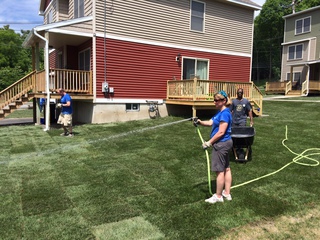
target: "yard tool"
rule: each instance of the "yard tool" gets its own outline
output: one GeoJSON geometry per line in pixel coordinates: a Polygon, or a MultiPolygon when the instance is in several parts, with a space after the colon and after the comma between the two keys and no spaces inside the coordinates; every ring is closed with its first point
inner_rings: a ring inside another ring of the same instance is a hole
{"type": "MultiPolygon", "coordinates": [[[[212,196],[213,194],[211,188],[211,182],[210,167],[210,163],[209,154],[207,149],[205,149],[205,151],[207,162],[207,166],[208,182],[209,192],[212,196]]],[[[195,117],[193,118],[192,118],[194,126],[196,127],[198,134],[203,145],[204,141],[205,142],[201,134],[200,130],[198,126],[198,119],[199,118],[195,117]]]]}

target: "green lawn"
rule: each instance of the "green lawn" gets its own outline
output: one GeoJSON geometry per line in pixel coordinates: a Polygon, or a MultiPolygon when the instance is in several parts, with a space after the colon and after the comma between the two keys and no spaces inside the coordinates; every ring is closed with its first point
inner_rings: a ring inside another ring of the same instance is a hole
{"type": "MultiPolygon", "coordinates": [[[[40,126],[12,126],[0,128],[0,142],[1,148],[0,163],[0,239],[183,239],[316,239],[320,237],[318,226],[320,218],[320,166],[307,166],[291,163],[296,156],[311,148],[317,148],[304,153],[309,159],[304,158],[298,162],[317,165],[320,152],[320,134],[318,130],[319,112],[319,102],[286,102],[264,101],[264,117],[254,118],[256,134],[254,139],[252,160],[245,164],[231,162],[233,177],[232,201],[213,205],[204,202],[205,198],[209,197],[206,160],[196,129],[190,122],[176,117],[171,117],[149,120],[97,125],[90,124],[74,126],[75,138],[60,137],[61,129],[53,129],[45,133],[40,126]],[[274,174],[244,185],[242,184],[270,173],[274,174]],[[288,138],[285,142],[290,151],[281,142],[286,136],[286,125],[288,138]]],[[[210,128],[200,127],[204,139],[208,139],[210,128]]],[[[215,178],[212,173],[212,187],[215,192],[215,178]]]]}

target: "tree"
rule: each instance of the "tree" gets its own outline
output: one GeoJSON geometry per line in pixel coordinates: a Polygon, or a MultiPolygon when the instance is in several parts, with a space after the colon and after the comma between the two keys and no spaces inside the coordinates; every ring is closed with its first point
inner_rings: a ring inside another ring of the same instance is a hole
{"type": "Polygon", "coordinates": [[[14,30],[10,29],[9,24],[0,29],[0,91],[7,87],[13,83],[18,80],[31,71],[32,67],[31,59],[31,50],[23,48],[22,44],[24,40],[27,35],[27,32],[22,32],[22,35],[14,32],[14,30]]]}
{"type": "MultiPolygon", "coordinates": [[[[255,27],[254,31],[253,54],[253,62],[252,80],[258,81],[261,79],[267,79],[270,81],[275,80],[279,80],[281,75],[282,46],[284,31],[284,21],[283,16],[290,14],[292,14],[292,0],[267,0],[263,6],[261,12],[256,18],[254,22],[255,27]]],[[[295,0],[295,10],[296,12],[320,5],[320,0],[295,0]]]]}

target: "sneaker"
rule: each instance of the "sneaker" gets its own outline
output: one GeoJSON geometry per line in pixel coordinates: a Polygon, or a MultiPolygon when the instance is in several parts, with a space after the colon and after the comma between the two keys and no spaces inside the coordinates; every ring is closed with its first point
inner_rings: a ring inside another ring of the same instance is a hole
{"type": "Polygon", "coordinates": [[[68,136],[69,133],[68,132],[64,132],[59,135],[61,136],[68,136]]]}
{"type": "Polygon", "coordinates": [[[213,195],[213,196],[205,200],[205,202],[207,202],[213,204],[217,202],[224,202],[223,197],[218,198],[216,194],[213,195]]]}
{"type": "Polygon", "coordinates": [[[73,133],[70,133],[66,136],[71,137],[75,136],[74,135],[73,133]]]}
{"type": "Polygon", "coordinates": [[[225,194],[225,190],[222,191],[222,195],[225,199],[226,197],[226,200],[231,201],[232,199],[231,194],[225,194]]]}

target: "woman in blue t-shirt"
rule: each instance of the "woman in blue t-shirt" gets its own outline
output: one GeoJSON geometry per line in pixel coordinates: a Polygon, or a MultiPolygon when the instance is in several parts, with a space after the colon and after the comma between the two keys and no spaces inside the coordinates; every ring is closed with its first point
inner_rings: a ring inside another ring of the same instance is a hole
{"type": "Polygon", "coordinates": [[[198,124],[205,126],[212,126],[212,129],[209,140],[203,143],[203,148],[206,149],[212,146],[213,147],[212,154],[212,158],[211,170],[216,172],[216,193],[211,197],[205,200],[206,202],[210,203],[223,202],[225,197],[226,200],[232,200],[231,196],[230,191],[232,180],[232,176],[229,161],[229,153],[233,145],[233,142],[231,136],[232,116],[228,106],[232,103],[224,91],[220,91],[214,95],[214,100],[215,106],[218,110],[216,114],[208,121],[204,121],[198,120],[198,124]]]}

